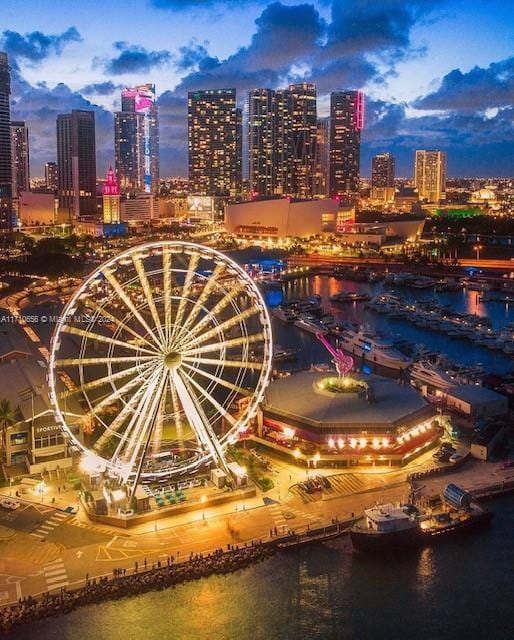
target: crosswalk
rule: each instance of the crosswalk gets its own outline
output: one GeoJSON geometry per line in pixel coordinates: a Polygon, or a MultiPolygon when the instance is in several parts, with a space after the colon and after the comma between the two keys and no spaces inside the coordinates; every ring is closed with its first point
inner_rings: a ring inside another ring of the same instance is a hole
{"type": "Polygon", "coordinates": [[[67,586],[69,582],[65,566],[63,560],[60,558],[50,563],[45,565],[43,570],[48,591],[67,586]]]}
{"type": "Polygon", "coordinates": [[[56,510],[51,517],[41,523],[31,534],[34,537],[41,539],[45,539],[55,528],[61,524],[66,520],[70,518],[70,514],[61,512],[56,510]]]}
{"type": "Polygon", "coordinates": [[[319,520],[318,516],[306,513],[290,506],[284,507],[279,504],[272,504],[267,507],[275,525],[280,532],[283,528],[287,529],[315,522],[319,520]]]}

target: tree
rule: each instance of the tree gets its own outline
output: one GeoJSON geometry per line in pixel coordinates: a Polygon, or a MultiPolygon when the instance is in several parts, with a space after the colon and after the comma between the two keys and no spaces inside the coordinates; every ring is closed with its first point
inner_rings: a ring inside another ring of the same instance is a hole
{"type": "Polygon", "coordinates": [[[7,428],[11,425],[16,421],[16,412],[12,407],[10,401],[3,398],[0,402],[0,424],[2,431],[2,441],[5,447],[6,443],[6,438],[7,428]]]}

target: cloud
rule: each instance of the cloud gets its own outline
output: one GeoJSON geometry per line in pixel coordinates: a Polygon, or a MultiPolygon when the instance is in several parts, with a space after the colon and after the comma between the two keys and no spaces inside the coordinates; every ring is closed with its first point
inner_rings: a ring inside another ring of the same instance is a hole
{"type": "Polygon", "coordinates": [[[12,100],[11,109],[12,119],[26,120],[29,130],[30,152],[33,175],[42,175],[44,163],[56,159],[56,119],[58,114],[69,112],[73,109],[90,109],[95,112],[98,171],[100,176],[112,160],[113,154],[113,117],[110,112],[88,100],[65,84],[61,83],[52,88],[43,82],[33,85],[22,78],[17,69],[12,70],[12,100]]]}
{"type": "Polygon", "coordinates": [[[206,48],[209,42],[205,41],[202,45],[194,39],[187,45],[179,47],[178,54],[174,58],[175,67],[180,71],[187,71],[201,65],[210,58],[209,54],[206,48]]]}
{"type": "Polygon", "coordinates": [[[242,5],[262,3],[264,0],[151,0],[151,4],[155,7],[161,9],[166,9],[174,11],[189,11],[193,9],[208,10],[222,5],[228,8],[238,7],[242,5]]]}
{"type": "Polygon", "coordinates": [[[145,73],[155,68],[170,63],[172,58],[170,52],[166,50],[154,51],[149,51],[144,46],[130,44],[124,41],[116,41],[113,46],[119,53],[116,57],[109,59],[94,58],[92,67],[96,68],[99,66],[103,67],[105,72],[112,75],[121,75],[131,73],[145,73]]]}
{"type": "Polygon", "coordinates": [[[7,30],[3,31],[0,40],[0,48],[8,52],[11,57],[15,60],[24,59],[34,63],[38,63],[53,54],[60,55],[67,44],[75,42],[81,42],[82,38],[76,28],[73,26],[60,34],[45,34],[39,31],[28,32],[23,35],[15,31],[7,30]]]}
{"type": "Polygon", "coordinates": [[[80,89],[80,93],[87,96],[91,95],[106,96],[110,95],[119,89],[123,88],[123,84],[116,84],[111,81],[106,81],[102,82],[92,83],[86,85],[80,89]]]}
{"type": "Polygon", "coordinates": [[[414,106],[419,109],[434,110],[452,110],[464,112],[484,111],[488,109],[505,107],[511,105],[514,101],[514,56],[491,64],[486,68],[476,66],[465,73],[456,68],[444,76],[438,89],[430,94],[419,98],[414,102],[414,106]]]}

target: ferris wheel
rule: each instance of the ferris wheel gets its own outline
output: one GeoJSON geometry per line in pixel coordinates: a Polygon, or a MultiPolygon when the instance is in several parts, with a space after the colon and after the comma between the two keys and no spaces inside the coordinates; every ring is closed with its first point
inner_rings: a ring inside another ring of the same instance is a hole
{"type": "Polygon", "coordinates": [[[180,241],[159,241],[133,247],[104,263],[85,280],[64,308],[52,337],[49,370],[50,397],[56,419],[90,464],[127,482],[137,483],[140,478],[164,477],[192,472],[212,462],[228,472],[225,456],[226,445],[236,440],[255,415],[268,381],[271,369],[272,344],[270,319],[260,291],[245,271],[230,258],[208,247],[180,241]],[[82,441],[68,420],[70,403],[81,408],[87,429],[82,441]]]}

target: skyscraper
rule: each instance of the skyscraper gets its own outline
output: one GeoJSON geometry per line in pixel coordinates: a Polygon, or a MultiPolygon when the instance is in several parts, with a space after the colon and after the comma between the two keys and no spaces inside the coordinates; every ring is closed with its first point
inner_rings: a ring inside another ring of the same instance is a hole
{"type": "Polygon", "coordinates": [[[316,152],[315,165],[314,188],[314,195],[321,196],[328,196],[328,177],[329,155],[329,118],[319,118],[317,122],[317,133],[316,152]]]}
{"type": "Polygon", "coordinates": [[[445,190],[446,174],[446,154],[438,150],[416,150],[414,173],[415,186],[418,191],[419,198],[428,202],[437,203],[443,198],[445,190]]]}
{"type": "Polygon", "coordinates": [[[339,91],[331,93],[330,110],[330,145],[329,182],[331,195],[341,195],[354,196],[359,193],[360,161],[360,146],[361,132],[364,122],[364,94],[360,91],[347,90],[349,91],[339,91]]]}
{"type": "Polygon", "coordinates": [[[13,196],[17,196],[21,191],[30,191],[29,148],[28,128],[24,121],[12,121],[10,125],[11,137],[12,186],[12,190],[13,196]]]}
{"type": "Polygon", "coordinates": [[[95,112],[86,110],[74,110],[70,113],[57,116],[57,145],[59,206],[68,211],[69,218],[96,213],[96,157],[95,134],[95,112]]]}
{"type": "Polygon", "coordinates": [[[291,194],[298,198],[311,198],[314,191],[314,180],[317,134],[317,98],[316,85],[307,83],[289,85],[290,105],[291,174],[291,194]]]}
{"type": "Polygon", "coordinates": [[[277,166],[278,162],[277,151],[277,126],[278,122],[277,105],[275,91],[268,89],[256,89],[249,92],[248,105],[248,131],[249,167],[250,188],[253,194],[261,196],[270,196],[276,193],[277,182],[277,166]]]}
{"type": "Polygon", "coordinates": [[[236,106],[236,89],[220,89],[218,90],[205,90],[189,92],[188,99],[188,131],[189,177],[190,192],[194,195],[227,195],[234,196],[241,191],[242,173],[242,112],[236,106]]]}
{"type": "Polygon", "coordinates": [[[159,186],[159,137],[158,110],[155,93],[155,85],[149,83],[130,88],[125,88],[122,92],[122,111],[115,113],[115,161],[117,178],[122,191],[134,193],[140,191],[157,194],[159,186]]]}
{"type": "Polygon", "coordinates": [[[10,70],[8,62],[8,57],[6,53],[0,51],[0,226],[11,228],[14,222],[13,218],[12,199],[12,174],[11,151],[10,128],[10,70]]]}
{"type": "Polygon", "coordinates": [[[58,188],[58,170],[56,162],[47,162],[45,165],[45,181],[47,190],[56,192],[58,188]]]}
{"type": "Polygon", "coordinates": [[[120,193],[115,174],[111,166],[108,171],[103,189],[103,220],[104,224],[118,224],[120,221],[120,193]]]}
{"type": "Polygon", "coordinates": [[[372,169],[371,186],[374,188],[379,188],[394,187],[395,171],[395,160],[393,155],[389,153],[382,153],[374,156],[372,160],[372,169]]]}

